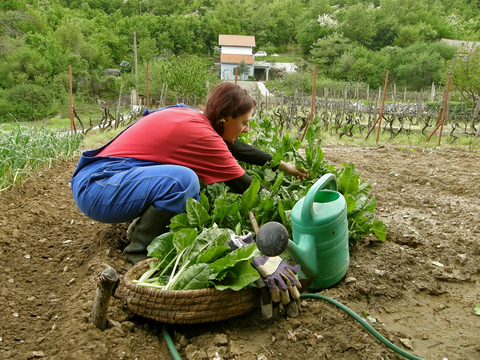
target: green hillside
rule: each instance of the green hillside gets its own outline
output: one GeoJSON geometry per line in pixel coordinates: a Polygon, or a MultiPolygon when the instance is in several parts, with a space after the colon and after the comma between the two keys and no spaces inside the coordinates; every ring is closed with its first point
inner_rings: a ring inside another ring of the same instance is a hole
{"type": "Polygon", "coordinates": [[[443,38],[476,41],[480,40],[479,2],[467,0],[454,1],[396,0],[365,1],[291,0],[140,0],[3,0],[0,8],[0,122],[36,120],[56,115],[69,105],[69,65],[71,65],[74,98],[77,103],[95,103],[99,100],[115,101],[122,86],[124,94],[135,86],[134,32],[136,37],[139,92],[145,91],[145,63],[149,61],[152,81],[150,92],[156,94],[166,93],[177,98],[188,96],[202,97],[206,95],[205,81],[215,84],[219,77],[212,66],[218,55],[218,34],[255,35],[256,51],[263,50],[297,59],[300,70],[316,65],[320,76],[332,81],[361,82],[376,88],[384,83],[386,69],[390,71],[390,81],[413,90],[429,87],[432,82],[445,83],[450,61],[456,54],[456,48],[439,41],[443,38]],[[121,69],[121,77],[104,76],[104,69],[121,69]]]}

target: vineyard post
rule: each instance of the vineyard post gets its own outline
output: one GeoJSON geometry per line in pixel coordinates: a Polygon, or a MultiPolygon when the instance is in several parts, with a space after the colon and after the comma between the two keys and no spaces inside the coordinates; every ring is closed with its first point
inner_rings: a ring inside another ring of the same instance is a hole
{"type": "MultiPolygon", "coordinates": [[[[480,134],[480,123],[479,126],[478,126],[476,134],[473,142],[472,147],[473,151],[475,149],[475,145],[478,138],[480,134]]],[[[479,98],[479,102],[480,104],[480,100],[479,98]]]]}
{"type": "Polygon", "coordinates": [[[420,95],[417,90],[416,97],[416,116],[416,121],[417,125],[420,117],[421,103],[422,100],[420,95]]]}
{"type": "Polygon", "coordinates": [[[355,93],[356,111],[356,116],[358,117],[359,131],[361,135],[361,117],[359,111],[359,89],[357,86],[355,93]]]}
{"type": "Polygon", "coordinates": [[[134,53],[135,79],[135,86],[136,96],[138,96],[138,68],[137,51],[136,34],[135,30],[133,33],[134,39],[134,53]]]}
{"type": "Polygon", "coordinates": [[[328,131],[329,123],[328,105],[328,88],[326,87],[324,87],[325,103],[325,121],[326,131],[328,131]]]}
{"type": "Polygon", "coordinates": [[[70,103],[70,112],[71,126],[71,130],[72,132],[76,132],[76,128],[73,115],[73,104],[72,85],[72,68],[70,64],[69,66],[69,85],[70,103]]]}
{"type": "Polygon", "coordinates": [[[309,117],[302,136],[301,139],[302,142],[310,122],[313,121],[313,116],[315,97],[315,89],[316,71],[316,66],[314,66],[313,83],[312,95],[311,108],[310,116],[309,117]]]}
{"type": "Polygon", "coordinates": [[[447,107],[448,101],[449,90],[450,84],[450,78],[449,76],[446,89],[445,104],[445,109],[442,118],[441,122],[440,131],[438,142],[438,146],[440,146],[442,136],[444,121],[447,107]]]}
{"type": "MultiPolygon", "coordinates": [[[[446,89],[445,89],[442,96],[442,101],[441,108],[439,114],[437,118],[437,123],[436,121],[437,128],[438,130],[438,126],[440,123],[443,110],[443,109],[446,105],[446,89]]],[[[453,58],[452,61],[449,71],[448,76],[448,78],[449,80],[453,69],[454,61],[455,63],[455,58],[453,58]]]]}
{"type": "Polygon", "coordinates": [[[115,116],[116,120],[115,125],[115,130],[117,129],[119,124],[120,110],[121,100],[122,94],[123,84],[121,84],[119,92],[119,95],[117,107],[115,116]]]}
{"type": "MultiPolygon", "coordinates": [[[[381,125],[381,119],[383,115],[384,104],[385,102],[385,97],[387,88],[388,80],[389,70],[387,70],[383,96],[382,104],[379,116],[372,126],[367,135],[365,139],[366,140],[374,128],[377,122],[379,123],[378,129],[376,142],[378,143],[378,141],[381,125]]],[[[379,96],[380,98],[380,93],[379,96]]]]}
{"type": "Polygon", "coordinates": [[[237,84],[237,80],[239,68],[237,65],[235,75],[235,84],[237,84]]]}
{"type": "Polygon", "coordinates": [[[289,132],[293,124],[294,117],[296,113],[296,105],[298,90],[298,88],[296,88],[294,95],[293,104],[292,104],[290,120],[288,128],[288,130],[289,132]]]}
{"type": "Polygon", "coordinates": [[[148,109],[149,105],[149,64],[147,61],[146,66],[146,106],[148,109]]]}
{"type": "MultiPolygon", "coordinates": [[[[479,113],[480,109],[480,95],[479,97],[475,107],[472,119],[470,126],[473,132],[474,130],[475,132],[474,124],[477,117],[479,113]]],[[[477,133],[478,135],[478,130],[477,133]]]]}
{"type": "Polygon", "coordinates": [[[440,111],[439,118],[441,117],[440,121],[427,139],[426,142],[430,141],[429,140],[438,129],[440,126],[440,131],[438,143],[438,146],[440,146],[441,138],[442,137],[443,125],[444,120],[448,101],[448,96],[450,84],[450,77],[448,77],[447,85],[446,88],[445,92],[444,105],[440,111]]]}

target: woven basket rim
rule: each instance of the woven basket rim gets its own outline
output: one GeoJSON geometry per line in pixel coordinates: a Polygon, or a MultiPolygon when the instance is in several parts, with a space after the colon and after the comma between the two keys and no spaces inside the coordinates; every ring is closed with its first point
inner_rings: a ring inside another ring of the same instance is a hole
{"type": "Polygon", "coordinates": [[[135,285],[132,281],[139,279],[149,267],[150,261],[157,261],[156,257],[139,262],[126,272],[123,278],[123,285],[128,307],[136,314],[162,322],[187,324],[218,321],[244,314],[254,309],[259,304],[259,290],[254,287],[244,288],[238,291],[231,289],[219,290],[213,287],[209,288],[190,290],[167,290],[135,285]]]}
{"type": "Polygon", "coordinates": [[[162,297],[170,298],[178,298],[185,294],[189,294],[189,297],[199,297],[210,296],[214,293],[221,292],[223,293],[228,292],[237,292],[231,289],[219,290],[213,287],[205,288],[201,289],[185,290],[174,290],[158,289],[150,287],[140,286],[133,283],[134,280],[138,280],[141,275],[148,269],[150,262],[159,260],[155,258],[150,258],[140,262],[135,265],[130,269],[125,274],[123,278],[124,282],[124,286],[135,292],[142,293],[146,292],[151,293],[152,291],[160,293],[162,297]]]}

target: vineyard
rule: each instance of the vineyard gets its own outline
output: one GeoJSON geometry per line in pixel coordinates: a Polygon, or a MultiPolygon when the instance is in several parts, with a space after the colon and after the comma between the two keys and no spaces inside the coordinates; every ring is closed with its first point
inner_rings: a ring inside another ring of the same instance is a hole
{"type": "MultiPolygon", "coordinates": [[[[279,127],[280,136],[288,132],[300,138],[308,121],[314,120],[320,123],[323,131],[340,138],[344,136],[364,138],[381,115],[381,134],[388,134],[387,140],[393,140],[399,135],[421,134],[425,139],[434,131],[441,121],[444,104],[445,92],[435,91],[434,86],[429,92],[397,92],[395,86],[387,91],[383,102],[383,89],[372,91],[367,88],[363,90],[355,87],[336,89],[327,87],[317,90],[312,103],[312,94],[296,92],[292,97],[282,94],[262,94],[258,89],[255,82],[241,81],[240,85],[248,90],[256,99],[258,104],[253,118],[268,118],[279,127]]],[[[479,104],[474,108],[471,103],[449,100],[443,115],[443,131],[453,145],[459,137],[473,138],[478,136],[479,122],[479,104]]],[[[102,104],[102,117],[96,125],[102,130],[126,126],[141,117],[147,99],[134,111],[125,112],[124,110],[130,103],[130,97],[123,97],[120,102],[110,106],[102,104]]],[[[150,107],[154,109],[173,104],[180,103],[195,107],[202,107],[197,98],[183,97],[168,98],[164,95],[150,97],[150,107]]],[[[86,133],[95,127],[93,123],[85,124],[74,112],[81,131],[86,133]]]]}
{"type": "MultiPolygon", "coordinates": [[[[441,119],[440,113],[443,108],[442,94],[436,96],[420,92],[414,93],[398,93],[394,91],[385,93],[386,103],[382,106],[382,95],[381,90],[372,92],[368,90],[362,92],[357,89],[349,91],[345,89],[337,92],[324,87],[322,91],[316,93],[312,111],[312,96],[308,94],[296,94],[292,96],[268,97],[256,96],[258,102],[257,113],[259,117],[270,116],[280,127],[281,132],[296,129],[300,135],[309,118],[317,119],[322,123],[324,131],[328,131],[330,135],[345,136],[366,136],[369,130],[382,112],[381,128],[382,133],[388,132],[390,141],[403,132],[408,135],[414,132],[418,132],[427,137],[441,119]]],[[[444,124],[453,143],[458,136],[475,136],[479,120],[477,120],[478,110],[463,102],[448,102],[444,118],[444,124]]]]}

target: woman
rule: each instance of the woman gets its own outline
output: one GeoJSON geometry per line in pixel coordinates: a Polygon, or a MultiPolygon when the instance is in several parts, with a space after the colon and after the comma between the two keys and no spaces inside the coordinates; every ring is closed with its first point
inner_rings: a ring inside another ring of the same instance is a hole
{"type": "MultiPolygon", "coordinates": [[[[127,236],[131,242],[123,251],[132,264],[147,258],[147,247],[155,237],[167,231],[172,216],[186,211],[186,201],[189,197],[199,200],[199,179],[208,184],[223,182],[233,190],[242,194],[252,181],[235,159],[262,166],[272,159],[272,155],[236,140],[240,134],[249,130],[249,124],[256,102],[248,93],[236,84],[225,82],[214,88],[205,106],[204,113],[181,104],[150,112],[130,126],[101,148],[83,153],[71,180],[71,188],[76,204],[83,213],[96,221],[108,223],[118,223],[134,220],[128,229],[127,236]]],[[[285,173],[302,179],[309,176],[307,172],[287,163],[281,162],[278,168],[285,173]]]]}

